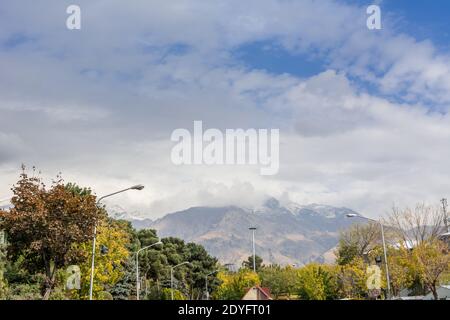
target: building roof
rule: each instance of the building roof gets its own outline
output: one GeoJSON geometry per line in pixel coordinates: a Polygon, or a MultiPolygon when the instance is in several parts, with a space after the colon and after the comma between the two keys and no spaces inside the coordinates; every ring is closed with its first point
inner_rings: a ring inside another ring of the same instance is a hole
{"type": "Polygon", "coordinates": [[[272,299],[270,292],[270,289],[266,287],[262,287],[258,285],[252,287],[247,290],[244,296],[249,292],[254,289],[256,289],[263,294],[263,295],[269,299],[272,299]]]}

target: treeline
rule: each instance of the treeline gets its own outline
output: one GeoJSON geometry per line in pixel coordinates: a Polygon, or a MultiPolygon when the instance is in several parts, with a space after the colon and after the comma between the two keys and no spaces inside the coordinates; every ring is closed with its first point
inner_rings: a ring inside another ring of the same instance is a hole
{"type": "MultiPolygon", "coordinates": [[[[6,231],[7,243],[0,248],[0,299],[88,299],[89,295],[93,234],[97,225],[97,238],[93,293],[93,299],[136,299],[136,252],[142,248],[159,241],[155,230],[145,230],[135,231],[129,222],[109,219],[104,208],[96,204],[96,198],[88,188],[82,188],[74,184],[67,184],[59,177],[48,187],[36,175],[30,176],[23,170],[19,180],[12,189],[11,209],[0,211],[0,230],[6,231]],[[74,276],[80,275],[80,289],[67,290],[67,279],[74,276]]],[[[218,268],[217,259],[209,255],[202,246],[175,238],[164,238],[162,244],[141,252],[139,256],[139,264],[141,288],[141,297],[149,299],[171,299],[171,275],[170,268],[185,261],[190,262],[173,270],[174,298],[199,299],[203,298],[206,275],[218,268]]],[[[215,275],[210,275],[210,289],[214,291],[218,283],[215,275]]]]}
{"type": "MultiPolygon", "coordinates": [[[[0,247],[0,299],[89,299],[93,234],[97,225],[97,238],[95,266],[93,281],[93,298],[101,300],[125,300],[137,298],[136,252],[158,242],[159,238],[154,230],[135,230],[129,222],[109,218],[104,208],[96,203],[96,197],[89,188],[83,188],[73,184],[67,184],[58,176],[48,188],[35,174],[28,176],[24,169],[13,189],[12,207],[0,212],[0,229],[7,233],[7,244],[0,247]],[[79,287],[68,286],[69,278],[79,276],[79,287]]],[[[223,299],[241,299],[249,288],[256,285],[269,288],[274,299],[299,299],[316,300],[339,299],[381,299],[388,298],[386,275],[386,266],[380,232],[380,224],[375,222],[357,224],[342,233],[336,252],[336,263],[331,265],[312,263],[300,267],[271,265],[265,266],[261,258],[256,256],[256,272],[252,272],[253,258],[249,257],[238,271],[223,266],[200,245],[175,238],[164,238],[161,245],[155,245],[139,252],[139,299],[172,299],[223,299]],[[367,267],[378,264],[380,274],[369,273],[367,267]],[[373,290],[371,286],[378,276],[379,289],[373,290]]],[[[437,286],[450,282],[450,262],[449,245],[439,236],[445,231],[442,213],[436,208],[419,205],[413,209],[394,209],[387,220],[381,222],[385,226],[391,297],[406,291],[408,295],[423,295],[430,292],[437,298],[437,286]]]]}

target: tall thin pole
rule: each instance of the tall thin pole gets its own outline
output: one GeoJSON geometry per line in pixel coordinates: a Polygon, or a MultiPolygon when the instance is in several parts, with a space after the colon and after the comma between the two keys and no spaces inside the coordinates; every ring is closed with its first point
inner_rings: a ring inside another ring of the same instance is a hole
{"type": "Polygon", "coordinates": [[[253,260],[253,270],[256,274],[256,258],[255,241],[255,233],[256,227],[252,227],[248,228],[252,231],[252,242],[253,260]]]}
{"type": "Polygon", "coordinates": [[[448,223],[447,210],[447,200],[448,199],[444,198],[440,201],[442,202],[443,210],[444,223],[446,230],[447,233],[450,232],[448,223]]]}
{"type": "Polygon", "coordinates": [[[386,272],[387,288],[387,290],[388,300],[391,296],[391,291],[390,280],[388,264],[387,255],[386,243],[385,242],[384,227],[380,220],[379,223],[381,228],[382,238],[382,239],[384,255],[385,264],[386,272]]]}
{"type": "Polygon", "coordinates": [[[94,234],[92,252],[91,270],[90,279],[90,283],[89,300],[93,300],[93,282],[95,266],[95,259],[96,241],[97,223],[96,221],[94,228],[94,234]]]}
{"type": "Polygon", "coordinates": [[[136,254],[136,300],[139,300],[140,296],[140,289],[139,272],[139,250],[136,254]]]}
{"type": "Polygon", "coordinates": [[[170,269],[171,286],[171,300],[174,300],[173,285],[173,268],[170,269]]]}

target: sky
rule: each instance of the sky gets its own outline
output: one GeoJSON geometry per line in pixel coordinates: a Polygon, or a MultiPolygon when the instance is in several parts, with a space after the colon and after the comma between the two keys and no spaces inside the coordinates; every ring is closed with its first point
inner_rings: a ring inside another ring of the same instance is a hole
{"type": "Polygon", "coordinates": [[[436,205],[442,197],[449,197],[450,89],[450,3],[444,0],[426,1],[386,0],[382,1],[292,0],[170,0],[136,0],[129,4],[118,0],[78,0],[14,1],[4,0],[0,5],[0,199],[10,197],[11,187],[18,178],[21,164],[38,168],[43,179],[49,182],[61,171],[65,181],[91,187],[99,196],[139,183],[147,186],[143,191],[128,192],[107,200],[141,217],[156,218],[168,213],[194,206],[240,205],[246,207],[257,207],[270,195],[284,203],[295,202],[301,204],[317,203],[351,208],[373,218],[383,215],[393,206],[413,206],[420,201],[436,205]],[[177,128],[192,130],[194,120],[202,120],[205,127],[223,130],[237,128],[280,129],[280,170],[275,176],[261,176],[259,166],[175,166],[171,160],[171,133],[177,128]],[[366,27],[367,7],[373,3],[381,6],[382,30],[370,30],[366,27]],[[81,30],[68,30],[66,9],[71,3],[81,7],[81,30]]]}

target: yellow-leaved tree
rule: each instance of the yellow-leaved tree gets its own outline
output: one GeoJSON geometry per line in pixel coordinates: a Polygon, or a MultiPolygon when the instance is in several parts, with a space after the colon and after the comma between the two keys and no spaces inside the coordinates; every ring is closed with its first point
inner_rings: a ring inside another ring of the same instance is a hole
{"type": "MultiPolygon", "coordinates": [[[[93,299],[109,299],[112,297],[107,293],[124,275],[124,265],[130,254],[127,247],[130,243],[130,236],[118,221],[111,220],[107,221],[102,221],[97,228],[97,239],[93,287],[93,299]]],[[[80,299],[87,299],[89,295],[91,264],[92,243],[85,243],[80,246],[85,253],[89,257],[84,264],[80,265],[81,273],[81,288],[80,299]]]]}
{"type": "Polygon", "coordinates": [[[241,300],[247,290],[252,287],[260,284],[260,280],[258,274],[251,271],[247,269],[241,269],[238,273],[223,272],[219,272],[217,276],[220,281],[221,281],[221,285],[217,289],[213,296],[215,299],[222,300],[241,300]]]}

